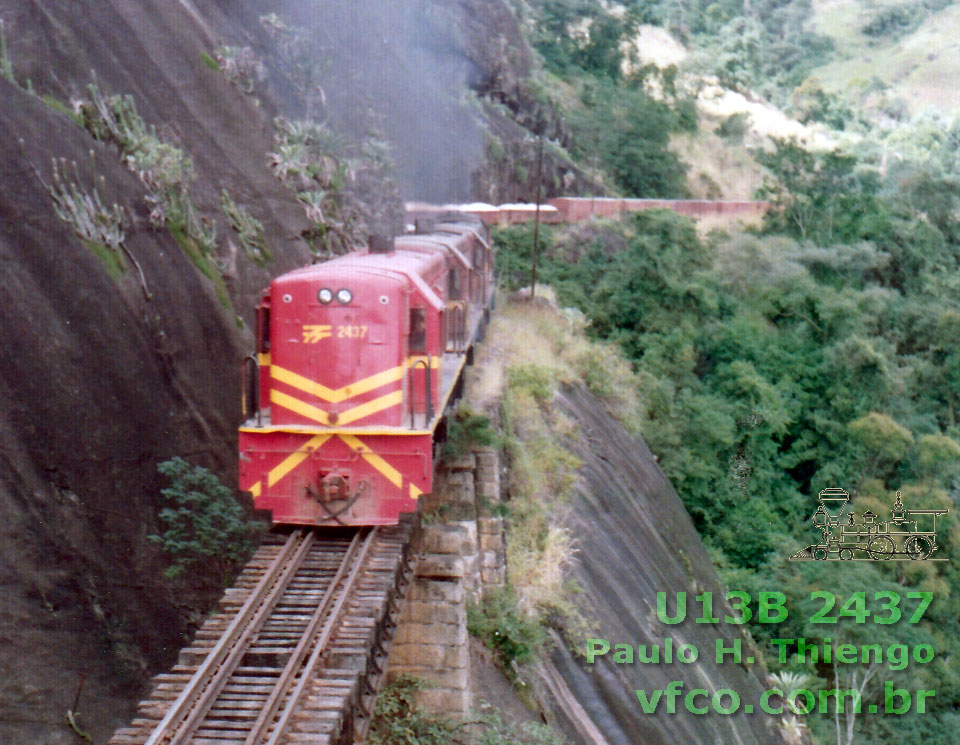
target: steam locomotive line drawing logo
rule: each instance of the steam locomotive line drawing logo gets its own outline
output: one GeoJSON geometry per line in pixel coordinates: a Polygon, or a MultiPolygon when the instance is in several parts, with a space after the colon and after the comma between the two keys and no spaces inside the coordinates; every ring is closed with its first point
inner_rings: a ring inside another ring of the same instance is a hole
{"type": "Polygon", "coordinates": [[[937,517],[947,513],[947,509],[934,509],[904,510],[901,492],[897,491],[890,520],[877,521],[877,514],[869,510],[862,513],[858,522],[854,511],[843,513],[850,501],[850,494],[841,488],[831,487],[821,491],[818,497],[819,507],[810,519],[822,534],[821,542],[802,549],[791,557],[791,561],[854,560],[876,560],[915,561],[926,560],[943,561],[947,559],[930,559],[938,549],[936,525],[937,517]]]}

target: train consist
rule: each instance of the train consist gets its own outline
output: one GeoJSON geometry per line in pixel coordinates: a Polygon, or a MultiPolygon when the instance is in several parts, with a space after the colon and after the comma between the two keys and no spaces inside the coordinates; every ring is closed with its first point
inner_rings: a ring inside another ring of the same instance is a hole
{"type": "Polygon", "coordinates": [[[256,314],[256,352],[244,365],[244,421],[239,434],[240,488],[253,494],[256,508],[271,510],[273,523],[312,525],[385,525],[397,523],[402,513],[415,511],[419,495],[431,492],[436,443],[443,435],[443,415],[459,392],[462,371],[486,325],[493,300],[492,253],[488,230],[478,219],[462,216],[439,216],[429,231],[389,239],[373,237],[368,248],[276,277],[263,295],[256,314]]]}
{"type": "Polygon", "coordinates": [[[533,221],[538,212],[540,221],[547,224],[573,223],[599,219],[618,219],[630,213],[653,209],[670,210],[694,219],[710,219],[725,218],[750,223],[759,223],[771,205],[765,201],[728,200],[664,199],[558,197],[538,206],[530,203],[517,203],[494,205],[480,202],[454,205],[437,205],[420,202],[408,202],[405,206],[408,222],[453,210],[475,216],[488,225],[513,225],[533,221]]]}

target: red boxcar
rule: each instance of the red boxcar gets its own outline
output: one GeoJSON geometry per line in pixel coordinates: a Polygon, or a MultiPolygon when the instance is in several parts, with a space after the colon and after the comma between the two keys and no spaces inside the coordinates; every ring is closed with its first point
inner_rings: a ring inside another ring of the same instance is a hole
{"type": "Polygon", "coordinates": [[[432,489],[435,432],[456,391],[461,371],[488,317],[492,293],[492,253],[486,231],[478,221],[453,221],[437,224],[431,233],[372,240],[369,249],[284,274],[273,281],[257,309],[257,355],[249,358],[244,409],[249,416],[239,431],[240,488],[252,492],[256,507],[271,510],[274,523],[372,525],[396,523],[401,513],[416,510],[418,496],[432,489]],[[255,365],[260,374],[249,374],[255,365]]]}

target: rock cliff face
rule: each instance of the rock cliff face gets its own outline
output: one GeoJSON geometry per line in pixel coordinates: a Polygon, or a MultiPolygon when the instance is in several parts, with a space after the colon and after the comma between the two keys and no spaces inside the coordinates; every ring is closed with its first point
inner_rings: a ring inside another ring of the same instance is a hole
{"type": "Polygon", "coordinates": [[[274,117],[321,120],[345,143],[343,221],[353,220],[352,233],[398,230],[401,216],[398,188],[379,184],[350,162],[374,127],[394,148],[403,196],[469,197],[471,160],[481,147],[478,115],[459,105],[472,67],[453,30],[463,8],[438,2],[255,2],[251,0],[106,0],[96,3],[43,0],[0,0],[6,50],[0,82],[0,159],[3,178],[0,202],[0,586],[3,597],[0,619],[0,742],[72,742],[63,718],[84,679],[79,708],[83,725],[98,743],[129,716],[148,672],[169,663],[191,627],[191,616],[221,581],[202,572],[174,588],[162,580],[164,560],[145,537],[158,529],[159,462],[177,454],[213,469],[230,483],[235,481],[235,430],[239,417],[239,362],[250,347],[248,325],[257,294],[272,276],[312,260],[304,235],[312,226],[295,194],[270,173],[268,154],[276,149],[274,117]],[[115,145],[95,140],[70,114],[95,79],[103,94],[131,94],[139,114],[160,140],[181,149],[192,160],[196,177],[187,184],[199,218],[218,227],[215,247],[200,271],[169,230],[152,227],[146,179],[126,168],[115,145]],[[55,186],[52,157],[64,182],[125,211],[125,234],[118,273],[56,216],[48,186],[55,186]],[[272,259],[261,266],[246,255],[220,204],[223,190],[263,225],[272,259]],[[218,51],[247,60],[233,80],[213,61],[218,51]],[[418,90],[418,106],[405,108],[409,90],[418,90]],[[435,142],[460,145],[434,151],[435,142]],[[445,141],[429,133],[443,129],[445,141]]]}
{"type": "Polygon", "coordinates": [[[583,462],[578,493],[567,522],[578,547],[573,573],[584,590],[580,603],[586,615],[596,621],[596,638],[627,645],[660,645],[660,663],[615,663],[610,653],[589,664],[573,656],[563,644],[557,645],[545,677],[552,695],[554,713],[571,736],[589,745],[668,745],[676,743],[760,745],[782,741],[776,733],[777,718],[763,713],[724,715],[714,713],[692,714],[680,698],[675,715],[666,713],[668,696],[664,692],[654,714],[644,714],[635,691],[641,688],[651,700],[672,681],[683,681],[682,697],[697,687],[713,693],[728,688],[756,708],[765,685],[759,665],[746,664],[746,657],[762,658],[739,625],[696,623],[701,611],[693,597],[707,591],[713,594],[715,613],[732,615],[710,559],[682,503],[643,441],[630,436],[604,409],[600,401],[580,386],[566,386],[553,403],[575,423],[580,436],[568,444],[583,462]],[[674,612],[674,592],[687,592],[687,621],[673,626],[657,620],[656,592],[668,592],[670,613],[674,612]],[[669,636],[675,649],[685,642],[700,651],[696,663],[664,662],[664,643],[669,636]],[[717,640],[730,649],[740,639],[743,665],[726,657],[722,664],[715,663],[717,640]]]}

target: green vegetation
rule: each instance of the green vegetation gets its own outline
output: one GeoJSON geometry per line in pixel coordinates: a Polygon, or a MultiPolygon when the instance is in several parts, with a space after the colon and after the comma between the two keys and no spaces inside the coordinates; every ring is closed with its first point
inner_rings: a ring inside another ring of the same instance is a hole
{"type": "MultiPolygon", "coordinates": [[[[728,88],[757,90],[778,103],[789,103],[789,93],[804,80],[811,70],[833,58],[833,41],[808,29],[813,10],[811,0],[765,0],[748,3],[737,0],[683,3],[666,0],[651,2],[628,0],[618,8],[585,0],[535,0],[530,3],[537,17],[537,29],[532,36],[533,46],[540,52],[549,70],[571,81],[582,72],[625,90],[644,85],[653,69],[639,67],[636,57],[638,29],[641,24],[661,25],[697,52],[691,66],[699,73],[714,75],[728,88]]],[[[662,78],[659,85],[668,96],[677,96],[675,68],[657,72],[662,78]]],[[[659,196],[645,193],[636,196],[659,196]]]]}
{"type": "Polygon", "coordinates": [[[425,713],[415,704],[415,693],[428,686],[423,680],[407,676],[400,676],[383,687],[378,696],[367,739],[371,745],[393,745],[398,742],[407,745],[452,745],[458,741],[457,737],[460,727],[451,719],[425,713]]]}
{"type": "Polygon", "coordinates": [[[311,34],[305,29],[288,24],[277,13],[269,13],[259,17],[259,23],[273,41],[284,72],[306,104],[307,119],[313,109],[325,106],[325,97],[321,83],[320,76],[325,69],[328,61],[321,50],[311,45],[311,34]]]}
{"type": "Polygon", "coordinates": [[[514,592],[508,589],[493,592],[481,602],[468,606],[468,632],[480,639],[496,655],[498,664],[515,681],[517,666],[536,660],[547,644],[547,631],[538,621],[520,613],[514,592]]]}
{"type": "Polygon", "coordinates": [[[229,310],[232,306],[223,276],[216,265],[213,257],[206,251],[203,243],[190,235],[184,228],[172,225],[169,229],[172,236],[182,251],[191,261],[194,265],[213,285],[214,290],[221,305],[225,310],[229,310]]]}
{"type": "Polygon", "coordinates": [[[481,731],[476,740],[477,745],[566,745],[567,741],[552,728],[548,725],[537,722],[525,722],[517,726],[506,723],[497,713],[492,713],[483,715],[478,723],[481,731]]]}
{"type": "Polygon", "coordinates": [[[83,126],[98,140],[111,143],[119,149],[122,162],[138,176],[149,192],[147,199],[151,221],[156,228],[166,226],[173,230],[178,229],[195,241],[205,255],[212,254],[216,246],[216,224],[198,215],[189,192],[189,183],[194,175],[192,161],[181,149],[163,141],[157,136],[155,128],[147,125],[138,112],[132,96],[104,95],[95,81],[88,86],[90,99],[77,103],[78,115],[83,126]]]}
{"type": "Polygon", "coordinates": [[[925,18],[930,10],[925,2],[897,4],[877,7],[869,14],[868,19],[860,28],[861,33],[872,38],[882,37],[899,38],[915,30],[925,18]]]}
{"type": "Polygon", "coordinates": [[[345,226],[342,220],[342,204],[341,193],[345,184],[348,169],[342,158],[346,145],[342,137],[320,124],[311,120],[295,121],[276,119],[275,150],[268,155],[274,175],[295,193],[313,226],[307,235],[318,257],[327,258],[348,248],[350,240],[343,235],[345,226]]]}
{"type": "Polygon", "coordinates": [[[244,208],[237,205],[227,190],[223,189],[221,193],[221,206],[238,238],[247,257],[261,267],[273,257],[266,244],[263,225],[244,208]]]}
{"type": "Polygon", "coordinates": [[[72,163],[74,179],[67,183],[67,165],[65,160],[52,159],[53,184],[45,184],[53,200],[55,215],[71,227],[76,235],[102,260],[109,274],[116,279],[123,274],[125,267],[124,260],[120,251],[125,235],[124,226],[126,213],[122,206],[115,203],[109,208],[104,205],[96,183],[88,192],[77,185],[80,179],[76,162],[72,163]]]}
{"type": "MultiPolygon", "coordinates": [[[[508,500],[491,508],[509,518],[506,547],[508,592],[494,595],[485,607],[471,610],[470,627],[501,656],[501,663],[507,670],[537,654],[545,642],[544,630],[548,624],[561,631],[570,645],[576,649],[587,636],[589,622],[579,598],[580,588],[568,578],[567,569],[576,549],[562,519],[570,507],[580,461],[571,451],[569,443],[580,435],[572,422],[552,405],[558,385],[582,381],[598,395],[606,408],[626,421],[635,420],[638,404],[636,378],[614,346],[586,339],[583,314],[524,303],[508,303],[495,316],[470,381],[471,399],[486,410],[494,401],[499,409],[503,446],[509,462],[508,500]],[[502,361],[510,361],[504,371],[502,361]]],[[[538,287],[538,297],[551,298],[548,288],[538,287]]]]}
{"type": "Polygon", "coordinates": [[[615,84],[606,79],[584,82],[581,95],[582,107],[570,112],[569,119],[574,141],[571,153],[585,163],[596,157],[619,189],[627,196],[648,197],[682,197],[686,195],[685,168],[677,156],[668,149],[671,133],[696,127],[696,121],[681,116],[686,109],[678,105],[674,107],[649,95],[636,85],[615,84]]]}
{"type": "Polygon", "coordinates": [[[79,116],[72,111],[68,105],[51,95],[46,94],[41,96],[41,100],[49,107],[73,119],[78,125],[83,126],[79,116]]]}
{"type": "MultiPolygon", "coordinates": [[[[697,112],[690,98],[676,88],[676,67],[661,71],[652,66],[638,67],[632,45],[642,15],[637,8],[631,8],[622,16],[606,10],[601,4],[576,0],[540,0],[528,4],[532,46],[540,53],[545,67],[540,80],[532,83],[541,102],[561,114],[570,136],[562,140],[569,153],[562,152],[563,159],[571,158],[625,195],[640,197],[681,197],[686,196],[685,167],[668,147],[671,133],[697,129],[697,112]]],[[[502,148],[491,146],[489,156],[494,163],[502,157],[502,148]]],[[[537,134],[547,125],[541,120],[529,125],[537,134]]]]}
{"type": "Polygon", "coordinates": [[[372,745],[519,745],[565,745],[565,741],[546,725],[527,722],[517,726],[509,725],[496,713],[470,717],[469,723],[461,723],[447,717],[427,714],[416,705],[416,692],[429,687],[424,681],[408,676],[400,676],[383,687],[379,693],[367,740],[372,745]]]}
{"type": "Polygon", "coordinates": [[[14,74],[12,64],[8,55],[7,45],[3,22],[0,19],[0,77],[15,85],[19,85],[14,74]]]}
{"type": "Polygon", "coordinates": [[[443,450],[444,457],[453,458],[466,454],[474,446],[495,447],[500,446],[500,440],[488,416],[477,413],[467,404],[461,403],[453,414],[447,417],[447,432],[443,450]]]}
{"type": "Polygon", "coordinates": [[[205,52],[201,52],[201,59],[208,68],[215,71],[220,71],[220,66],[216,59],[209,54],[205,52]]]}
{"type": "MultiPolygon", "coordinates": [[[[956,725],[955,707],[960,705],[960,677],[950,670],[950,660],[960,652],[960,531],[956,518],[960,480],[960,319],[958,193],[950,169],[958,154],[953,125],[908,140],[920,156],[905,158],[883,174],[873,166],[876,149],[865,141],[859,153],[809,152],[792,142],[778,142],[760,158],[770,173],[764,190],[774,204],[761,233],[699,237],[690,222],[669,212],[644,212],[615,223],[543,231],[538,276],[553,286],[560,302],[583,310],[593,336],[615,342],[632,361],[639,391],[630,420],[644,435],[690,512],[729,586],[751,592],[778,587],[788,594],[791,618],[774,629],[755,625],[751,632],[762,647],[772,636],[822,639],[824,627],[810,623],[810,590],[828,587],[844,600],[855,591],[932,591],[936,600],[917,626],[841,625],[827,633],[836,641],[929,644],[937,651],[934,662],[882,674],[898,686],[935,688],[937,703],[922,716],[857,718],[855,743],[949,741],[956,725]],[[787,557],[820,539],[809,520],[819,490],[835,485],[848,489],[857,515],[869,509],[888,520],[897,490],[908,509],[950,509],[938,524],[941,562],[789,563],[787,557]]],[[[501,281],[509,288],[528,285],[532,227],[499,230],[501,281]]],[[[862,685],[864,668],[842,666],[835,672],[792,657],[781,664],[768,643],[769,663],[776,672],[818,676],[843,688],[862,685]]],[[[545,364],[511,373],[529,397],[528,408],[544,397],[545,364]]],[[[834,742],[831,718],[810,716],[794,725],[809,728],[819,743],[834,742]]],[[[883,687],[874,677],[862,693],[867,703],[882,700],[883,687]]]]}
{"type": "Polygon", "coordinates": [[[170,480],[170,486],[160,490],[166,505],[158,514],[165,531],[148,537],[170,557],[172,564],[164,571],[168,578],[174,579],[199,561],[210,562],[224,575],[242,565],[251,552],[256,534],[265,528],[263,524],[247,520],[244,510],[227,487],[209,470],[190,464],[179,456],[159,464],[158,471],[170,480]]]}
{"type": "Polygon", "coordinates": [[[741,112],[732,114],[724,119],[719,126],[715,129],[715,133],[719,136],[737,143],[742,143],[745,136],[750,126],[750,118],[748,114],[741,112]]]}
{"type": "Polygon", "coordinates": [[[279,117],[275,122],[274,151],[268,154],[271,170],[280,181],[294,192],[313,226],[303,234],[310,243],[317,258],[329,258],[353,249],[368,239],[364,216],[354,203],[357,196],[367,191],[382,193],[393,186],[394,162],[390,153],[390,147],[377,133],[369,132],[359,141],[351,142],[325,125],[312,120],[287,120],[279,117]]]}
{"type": "Polygon", "coordinates": [[[252,94],[256,83],[264,79],[265,71],[262,61],[257,58],[251,47],[223,46],[214,51],[213,59],[219,71],[234,85],[244,93],[252,94]]]}

